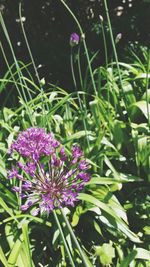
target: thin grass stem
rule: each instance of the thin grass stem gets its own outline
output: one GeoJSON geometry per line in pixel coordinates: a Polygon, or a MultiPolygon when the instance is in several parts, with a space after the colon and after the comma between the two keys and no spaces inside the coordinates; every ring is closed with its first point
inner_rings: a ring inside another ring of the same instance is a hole
{"type": "Polygon", "coordinates": [[[67,253],[71,264],[73,266],[71,267],[75,267],[74,261],[73,260],[69,249],[67,243],[65,239],[64,234],[62,230],[62,228],[59,221],[58,217],[55,210],[53,210],[53,212],[54,218],[58,227],[60,234],[62,238],[62,240],[63,242],[67,253]]]}
{"type": "MultiPolygon", "coordinates": [[[[23,23],[21,17],[22,19],[21,6],[21,2],[19,5],[19,16],[20,18],[22,31],[25,41],[28,51],[29,55],[31,59],[31,60],[35,73],[36,76],[41,90],[42,100],[42,112],[43,114],[42,119],[43,119],[45,118],[44,117],[45,109],[44,100],[43,96],[44,92],[43,88],[42,88],[40,79],[37,69],[32,53],[28,40],[24,27],[23,23]]],[[[47,102],[46,101],[46,107],[48,111],[49,109],[47,102]]],[[[47,122],[48,126],[48,127],[50,131],[50,127],[48,121],[47,122]]],[[[43,122],[42,123],[44,127],[44,120],[43,120],[43,122]]]]}
{"type": "Polygon", "coordinates": [[[77,91],[77,84],[75,76],[74,68],[73,59],[73,50],[71,46],[70,60],[71,70],[74,86],[77,91]]]}
{"type": "Polygon", "coordinates": [[[87,114],[87,110],[86,109],[84,104],[83,106],[81,99],[77,88],[77,84],[75,76],[74,68],[73,59],[73,50],[71,46],[70,62],[72,75],[75,89],[76,90],[78,99],[81,112],[82,115],[84,128],[86,136],[87,143],[88,147],[88,152],[90,151],[90,147],[87,131],[87,127],[86,122],[84,117],[82,109],[83,111],[84,109],[84,113],[87,114]]]}
{"type": "Polygon", "coordinates": [[[123,87],[123,83],[122,81],[120,68],[119,63],[117,52],[115,44],[115,42],[112,29],[110,18],[109,13],[107,2],[107,0],[104,0],[104,4],[107,18],[109,30],[110,32],[110,36],[112,44],[114,55],[116,63],[118,73],[119,79],[121,90],[121,97],[123,98],[125,107],[126,107],[126,111],[127,110],[126,101],[124,92],[123,87]]]}
{"type": "Polygon", "coordinates": [[[74,242],[79,252],[85,267],[89,267],[89,263],[88,265],[87,260],[83,252],[77,239],[69,222],[65,213],[63,209],[61,209],[61,212],[67,227],[74,242]]]}
{"type": "Polygon", "coordinates": [[[81,34],[81,36],[83,43],[84,48],[86,56],[89,69],[90,74],[93,87],[95,94],[97,97],[97,92],[96,85],[94,79],[93,73],[91,65],[88,51],[85,39],[85,34],[84,34],[81,26],[79,22],[74,14],[69,7],[65,2],[64,0],[60,0],[65,7],[73,18],[77,25],[81,34]]]}
{"type": "MultiPolygon", "coordinates": [[[[0,13],[0,22],[2,26],[5,36],[10,48],[14,61],[17,71],[18,75],[21,85],[24,83],[26,86],[27,88],[27,85],[23,78],[22,78],[23,76],[18,63],[16,58],[12,44],[6,27],[1,12],[0,13]]],[[[21,86],[22,90],[22,92],[26,105],[27,110],[31,125],[34,126],[33,120],[32,119],[32,115],[30,110],[28,106],[28,102],[27,99],[23,86],[21,86]]],[[[27,90],[28,93],[30,98],[32,99],[29,91],[27,90]]],[[[3,49],[3,51],[3,56],[5,53],[3,49]]],[[[7,62],[7,67],[9,64],[7,60],[7,62]]],[[[6,55],[5,58],[6,60],[6,55]]],[[[1,46],[2,48],[2,45],[1,46]]]]}
{"type": "Polygon", "coordinates": [[[149,82],[149,78],[150,64],[150,50],[149,48],[148,55],[147,65],[146,80],[146,98],[147,108],[148,120],[148,124],[150,130],[150,117],[149,102],[148,92],[149,82]]]}
{"type": "MultiPolygon", "coordinates": [[[[99,18],[101,23],[102,33],[104,45],[105,59],[106,71],[108,67],[108,60],[107,45],[105,33],[103,21],[103,17],[102,19],[100,15],[99,18]]],[[[110,84],[108,79],[108,75],[106,76],[107,82],[107,93],[108,109],[108,118],[109,128],[110,126],[110,106],[109,108],[110,102],[110,84]]]]}
{"type": "Polygon", "coordinates": [[[81,88],[83,91],[83,81],[81,69],[80,56],[80,51],[81,47],[79,44],[77,56],[78,67],[80,82],[81,88]]]}

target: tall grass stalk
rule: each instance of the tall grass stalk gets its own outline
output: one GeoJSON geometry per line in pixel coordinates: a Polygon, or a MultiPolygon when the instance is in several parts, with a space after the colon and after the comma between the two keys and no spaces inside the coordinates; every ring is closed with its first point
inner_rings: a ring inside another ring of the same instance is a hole
{"type": "MultiPolygon", "coordinates": [[[[28,103],[28,101],[25,93],[23,83],[27,89],[27,86],[27,85],[24,79],[23,80],[23,76],[18,63],[16,58],[15,54],[10,38],[2,16],[1,11],[0,13],[0,22],[2,26],[2,28],[4,32],[5,36],[10,48],[14,61],[17,71],[18,75],[22,90],[22,93],[26,104],[26,108],[27,108],[30,121],[32,126],[34,125],[32,118],[32,115],[27,103],[28,103]]],[[[9,65],[7,60],[5,59],[7,59],[6,54],[4,59],[7,63],[7,65],[9,65]]],[[[27,90],[30,98],[32,99],[29,91],[27,90]]],[[[5,53],[3,49],[2,50],[4,56],[5,53]]],[[[2,47],[2,45],[0,46],[2,47]]],[[[13,79],[14,81],[14,78],[13,79]]]]}
{"type": "MultiPolygon", "coordinates": [[[[39,76],[35,62],[32,53],[28,40],[24,27],[22,20],[21,6],[21,2],[19,5],[19,14],[21,25],[22,31],[25,41],[29,54],[29,55],[31,59],[32,64],[35,72],[36,77],[38,81],[41,91],[42,99],[41,97],[42,103],[42,115],[43,113],[42,119],[44,119],[45,108],[44,101],[44,91],[42,86],[41,85],[40,77],[39,76]]],[[[46,107],[48,111],[48,108],[49,110],[48,105],[46,101],[46,107]]],[[[47,124],[50,131],[50,128],[49,123],[47,123],[47,124]]],[[[44,120],[43,122],[43,126],[45,126],[44,124],[44,120]]]]}
{"type": "MultiPolygon", "coordinates": [[[[105,31],[104,27],[103,18],[99,15],[100,22],[101,24],[102,32],[104,47],[105,57],[105,59],[106,71],[108,67],[108,58],[107,45],[105,31]]],[[[108,74],[106,78],[107,80],[107,86],[108,84],[107,89],[107,93],[108,109],[108,119],[109,117],[108,121],[108,124],[110,124],[110,106],[109,108],[110,100],[110,84],[108,80],[108,74]]]]}
{"type": "Polygon", "coordinates": [[[8,69],[12,79],[16,87],[20,98],[23,99],[22,95],[19,89],[18,84],[15,79],[13,73],[9,64],[4,50],[3,47],[2,43],[0,41],[0,48],[3,56],[8,69]]]}
{"type": "Polygon", "coordinates": [[[88,265],[87,260],[83,252],[77,239],[69,222],[65,213],[63,209],[61,209],[61,213],[63,217],[67,227],[74,242],[79,252],[82,259],[83,263],[85,267],[89,267],[89,263],[88,265]]]}
{"type": "Polygon", "coordinates": [[[148,55],[147,66],[146,81],[146,97],[147,107],[148,121],[149,131],[150,129],[150,117],[149,102],[148,92],[149,82],[149,78],[150,64],[150,50],[149,48],[148,55]]]}
{"type": "Polygon", "coordinates": [[[77,92],[77,84],[74,70],[73,57],[73,48],[71,47],[70,59],[71,71],[73,80],[74,86],[77,92]]]}
{"type": "Polygon", "coordinates": [[[67,243],[65,239],[64,232],[63,234],[62,228],[59,221],[58,217],[55,210],[53,210],[53,214],[57,225],[61,236],[63,242],[67,253],[71,264],[73,266],[71,267],[75,267],[74,261],[73,260],[69,249],[67,243]]]}
{"type": "Polygon", "coordinates": [[[39,86],[40,84],[40,78],[37,70],[33,56],[31,51],[27,37],[25,31],[24,26],[22,20],[21,6],[21,2],[19,5],[19,14],[20,20],[22,31],[25,41],[29,54],[32,62],[35,73],[38,80],[39,86]]]}
{"type": "MultiPolygon", "coordinates": [[[[24,87],[28,88],[24,85],[23,86],[21,80],[19,84],[19,86],[20,84],[22,89],[23,95],[22,97],[22,95],[19,88],[18,84],[15,79],[13,73],[9,64],[4,50],[1,42],[0,41],[0,46],[4,59],[10,74],[17,90],[21,100],[23,100],[24,104],[25,103],[24,105],[28,114],[31,125],[34,126],[34,124],[32,118],[31,112],[29,106],[28,107],[28,102],[24,91],[24,87]]],[[[28,92],[30,97],[31,97],[30,92],[28,89],[27,92],[28,92]]],[[[18,71],[17,72],[18,74],[18,71]]]]}
{"type": "Polygon", "coordinates": [[[80,44],[78,48],[77,58],[78,68],[80,81],[81,89],[83,89],[83,81],[81,69],[80,56],[80,52],[81,48],[80,44]]]}
{"type": "MultiPolygon", "coordinates": [[[[8,43],[14,60],[14,64],[15,63],[19,78],[21,84],[24,83],[25,83],[26,86],[26,84],[24,80],[25,79],[22,79],[23,76],[21,71],[17,60],[15,54],[10,38],[8,32],[4,21],[2,15],[0,11],[0,20],[2,27],[3,30],[8,43]]],[[[22,85],[22,90],[24,98],[27,104],[27,101],[28,103],[26,96],[23,86],[22,85]]],[[[28,95],[30,96],[30,100],[31,98],[32,100],[31,95],[28,95]]]]}
{"type": "MultiPolygon", "coordinates": [[[[78,91],[76,79],[74,70],[73,57],[73,48],[71,47],[70,61],[72,76],[74,84],[75,90],[76,90],[79,103],[79,105],[81,112],[83,120],[83,124],[86,136],[87,143],[88,147],[88,151],[90,151],[90,146],[87,132],[87,128],[86,121],[84,115],[85,113],[86,115],[87,113],[87,111],[85,105],[85,100],[83,105],[83,103],[82,103],[79,92],[78,91]],[[83,110],[84,112],[84,114],[83,114],[83,110]]],[[[80,66],[79,68],[79,73],[80,71],[80,66]]]]}
{"type": "Polygon", "coordinates": [[[97,91],[95,82],[92,69],[91,65],[88,51],[85,39],[85,35],[80,24],[78,20],[67,4],[66,4],[64,0],[60,0],[65,7],[69,12],[71,16],[72,16],[78,27],[80,32],[83,43],[84,48],[86,56],[89,69],[91,79],[93,88],[96,96],[97,96],[97,91]]]}
{"type": "Polygon", "coordinates": [[[118,56],[117,52],[114,38],[111,24],[109,13],[107,2],[107,0],[104,0],[105,11],[106,13],[108,24],[109,29],[110,33],[110,36],[112,44],[114,55],[116,63],[119,79],[121,91],[121,97],[123,98],[125,107],[126,107],[126,111],[127,110],[126,101],[124,92],[123,88],[123,84],[121,74],[119,63],[118,56]]]}

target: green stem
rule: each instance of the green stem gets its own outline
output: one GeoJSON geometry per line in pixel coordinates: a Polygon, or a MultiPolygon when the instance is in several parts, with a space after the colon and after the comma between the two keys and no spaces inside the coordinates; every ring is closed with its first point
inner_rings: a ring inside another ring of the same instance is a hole
{"type": "Polygon", "coordinates": [[[62,228],[58,219],[58,217],[55,210],[53,210],[53,214],[59,230],[60,234],[62,238],[62,240],[63,242],[67,253],[71,264],[73,267],[75,267],[75,264],[74,263],[70,252],[66,241],[63,233],[62,228]]]}
{"type": "MultiPolygon", "coordinates": [[[[14,61],[17,71],[19,79],[21,86],[23,96],[26,104],[26,108],[27,108],[30,121],[32,126],[34,126],[34,124],[32,120],[32,115],[31,111],[28,106],[27,103],[28,103],[26,95],[24,91],[23,83],[27,88],[27,85],[24,79],[23,80],[23,75],[18,63],[11,41],[9,35],[4,21],[1,12],[0,13],[0,22],[2,26],[2,28],[4,32],[5,36],[10,48],[14,61]]],[[[30,95],[28,91],[29,97],[30,95]]]]}
{"type": "Polygon", "coordinates": [[[75,88],[76,92],[77,90],[77,95],[78,99],[81,112],[83,120],[84,129],[85,131],[86,137],[88,148],[88,153],[90,150],[90,146],[88,136],[86,122],[84,116],[85,113],[86,115],[87,113],[85,106],[86,105],[83,105],[78,91],[77,89],[77,85],[75,75],[73,61],[73,50],[71,46],[71,53],[70,58],[71,70],[74,84],[75,88]],[[84,110],[84,114],[83,115],[83,111],[81,110],[84,110]]]}
{"type": "Polygon", "coordinates": [[[33,58],[31,50],[29,44],[25,31],[24,26],[22,20],[21,6],[21,2],[19,5],[19,14],[21,25],[22,31],[25,41],[29,54],[32,62],[35,73],[36,76],[39,83],[39,84],[41,83],[40,80],[39,76],[35,63],[34,58],[33,58]]]}
{"type": "Polygon", "coordinates": [[[73,80],[74,86],[77,92],[77,85],[75,75],[73,61],[73,50],[71,46],[70,60],[71,70],[73,80]]]}
{"type": "Polygon", "coordinates": [[[114,36],[113,35],[111,23],[110,19],[109,12],[107,4],[107,0],[104,0],[104,4],[107,18],[109,28],[111,40],[114,54],[117,68],[118,72],[120,85],[121,89],[121,95],[124,101],[124,106],[125,104],[126,110],[127,110],[125,97],[123,89],[123,85],[121,75],[119,63],[117,52],[115,44],[114,36]]]}
{"type": "Polygon", "coordinates": [[[104,44],[105,58],[105,62],[107,68],[108,65],[108,59],[107,46],[106,38],[104,29],[104,25],[102,20],[100,16],[99,17],[101,23],[102,31],[103,40],[104,44]]]}
{"type": "Polygon", "coordinates": [[[147,108],[148,120],[148,124],[150,130],[150,117],[149,102],[148,91],[149,81],[149,77],[150,63],[150,50],[149,48],[148,55],[147,69],[146,78],[146,98],[147,108]]]}
{"type": "MultiPolygon", "coordinates": [[[[21,25],[22,31],[25,41],[28,51],[29,55],[31,59],[32,64],[35,72],[35,75],[39,84],[41,92],[42,98],[42,116],[43,114],[42,121],[43,119],[42,123],[44,127],[45,126],[44,123],[45,106],[44,103],[44,91],[42,85],[41,87],[41,83],[38,71],[37,72],[37,68],[32,53],[28,40],[25,30],[23,23],[21,17],[22,19],[21,6],[21,2],[19,5],[19,14],[21,25]]],[[[47,102],[46,101],[46,107],[48,111],[49,109],[47,102]]],[[[51,130],[49,125],[48,120],[47,122],[49,129],[50,130],[51,130]]]]}
{"type": "Polygon", "coordinates": [[[80,46],[79,44],[78,50],[78,54],[77,58],[78,66],[79,75],[81,88],[83,91],[83,82],[81,70],[80,57],[80,46]]]}
{"type": "Polygon", "coordinates": [[[93,75],[93,71],[92,70],[89,56],[88,51],[85,40],[85,36],[83,32],[82,28],[79,22],[74,14],[68,6],[64,1],[65,0],[60,0],[65,7],[69,12],[71,16],[72,16],[76,23],[78,27],[81,34],[81,36],[83,43],[84,47],[87,60],[90,73],[92,83],[95,94],[97,97],[97,92],[95,83],[93,75]]]}
{"type": "Polygon", "coordinates": [[[61,212],[67,227],[74,242],[81,256],[83,262],[85,266],[85,267],[89,267],[88,263],[87,262],[86,258],[83,252],[77,239],[69,222],[65,213],[63,209],[61,209],[61,212]]]}
{"type": "MultiPolygon", "coordinates": [[[[106,38],[104,29],[103,18],[102,20],[100,16],[99,16],[101,24],[102,29],[102,33],[104,45],[105,57],[106,70],[107,72],[108,64],[108,60],[107,45],[106,38]]],[[[110,115],[110,106],[109,108],[110,104],[110,84],[108,79],[108,75],[106,76],[107,82],[107,86],[108,84],[107,89],[107,93],[108,109],[108,119],[109,117],[108,121],[109,127],[110,129],[110,120],[111,122],[110,115]]]]}

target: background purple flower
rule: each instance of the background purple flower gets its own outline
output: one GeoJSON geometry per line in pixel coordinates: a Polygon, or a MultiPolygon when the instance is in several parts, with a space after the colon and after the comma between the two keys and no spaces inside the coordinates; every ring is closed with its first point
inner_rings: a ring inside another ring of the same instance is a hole
{"type": "Polygon", "coordinates": [[[78,45],[80,39],[78,34],[74,32],[74,33],[71,34],[70,39],[70,44],[71,46],[75,46],[78,45]]]}

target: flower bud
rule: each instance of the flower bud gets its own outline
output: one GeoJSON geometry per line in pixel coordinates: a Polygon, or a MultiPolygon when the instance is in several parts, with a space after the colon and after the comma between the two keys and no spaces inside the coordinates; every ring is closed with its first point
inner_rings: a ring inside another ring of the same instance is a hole
{"type": "Polygon", "coordinates": [[[70,44],[72,47],[78,45],[80,39],[78,34],[76,33],[72,33],[70,37],[70,44]]]}

